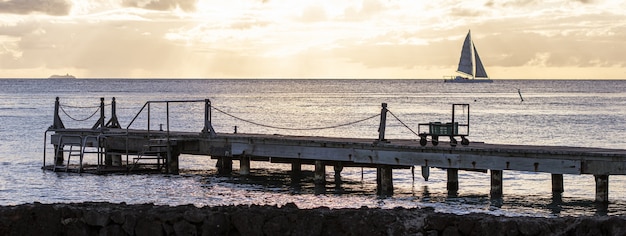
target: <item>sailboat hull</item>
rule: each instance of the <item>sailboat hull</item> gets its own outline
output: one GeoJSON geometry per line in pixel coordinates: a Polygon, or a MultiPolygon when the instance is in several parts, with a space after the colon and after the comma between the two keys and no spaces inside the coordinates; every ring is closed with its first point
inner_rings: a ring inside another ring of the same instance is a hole
{"type": "Polygon", "coordinates": [[[444,79],[444,83],[492,83],[493,81],[494,80],[488,79],[444,79]]]}

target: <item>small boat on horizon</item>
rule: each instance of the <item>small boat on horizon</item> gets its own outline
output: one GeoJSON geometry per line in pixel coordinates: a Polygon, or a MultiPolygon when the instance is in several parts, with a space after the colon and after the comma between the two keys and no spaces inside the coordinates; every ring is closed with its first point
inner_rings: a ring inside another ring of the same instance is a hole
{"type": "Polygon", "coordinates": [[[52,75],[48,78],[51,79],[76,79],[76,77],[72,75],[68,74],[64,75],[52,75]]]}
{"type": "Polygon", "coordinates": [[[488,76],[477,51],[473,42],[471,38],[471,31],[468,32],[463,44],[461,54],[459,61],[457,72],[468,76],[463,76],[459,75],[455,76],[444,76],[444,82],[457,83],[477,83],[481,82],[485,83],[491,83],[493,82],[488,76]]]}

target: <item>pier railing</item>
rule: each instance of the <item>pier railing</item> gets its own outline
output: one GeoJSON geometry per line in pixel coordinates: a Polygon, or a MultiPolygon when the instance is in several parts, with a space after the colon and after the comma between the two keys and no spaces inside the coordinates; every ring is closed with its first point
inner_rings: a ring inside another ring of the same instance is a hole
{"type": "Polygon", "coordinates": [[[208,98],[203,100],[175,100],[153,101],[147,101],[142,107],[136,114],[129,123],[126,128],[128,130],[135,122],[143,112],[145,109],[147,113],[147,131],[149,136],[151,129],[151,104],[165,104],[166,122],[166,128],[162,131],[166,131],[167,136],[169,137],[170,129],[170,104],[183,103],[204,103],[204,126],[201,132],[206,135],[210,137],[215,137],[216,134],[212,126],[211,119],[211,102],[208,98]]]}

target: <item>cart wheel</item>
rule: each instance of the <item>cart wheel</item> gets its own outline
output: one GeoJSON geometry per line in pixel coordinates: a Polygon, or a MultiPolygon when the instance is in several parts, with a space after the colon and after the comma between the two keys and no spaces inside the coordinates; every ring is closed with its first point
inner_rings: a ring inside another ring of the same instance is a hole
{"type": "Polygon", "coordinates": [[[439,142],[438,140],[438,136],[432,136],[432,138],[431,142],[433,146],[437,146],[439,142]]]}
{"type": "Polygon", "coordinates": [[[421,135],[420,140],[419,142],[421,146],[425,146],[427,143],[426,137],[422,136],[421,135]]]}
{"type": "Polygon", "coordinates": [[[469,145],[470,142],[467,138],[463,137],[462,138],[461,143],[464,147],[465,146],[469,145]]]}
{"type": "Polygon", "coordinates": [[[457,140],[453,137],[451,135],[450,140],[450,145],[453,147],[457,146],[457,140]]]}

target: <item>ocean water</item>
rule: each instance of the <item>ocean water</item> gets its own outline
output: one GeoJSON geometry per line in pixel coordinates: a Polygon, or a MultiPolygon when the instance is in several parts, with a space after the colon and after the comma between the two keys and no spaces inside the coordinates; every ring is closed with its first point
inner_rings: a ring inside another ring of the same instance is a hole
{"type": "MultiPolygon", "coordinates": [[[[609,176],[609,206],[594,205],[595,183],[592,175],[564,175],[564,192],[559,199],[551,194],[551,175],[547,173],[504,171],[503,200],[489,199],[489,173],[460,171],[458,197],[448,197],[446,189],[446,170],[432,168],[428,182],[421,178],[420,168],[393,171],[394,197],[380,198],[375,195],[375,169],[343,168],[341,189],[334,186],[334,169],[328,166],[326,194],[316,194],[312,185],[312,166],[303,166],[306,176],[301,186],[291,186],[287,172],[291,166],[252,161],[252,177],[241,178],[236,174],[230,177],[216,176],[215,161],[205,156],[181,155],[181,175],[98,175],[47,172],[42,170],[44,149],[52,157],[52,146],[44,143],[44,132],[52,124],[55,97],[59,97],[64,108],[61,117],[67,128],[89,128],[96,122],[98,116],[92,116],[103,97],[107,106],[108,121],[111,98],[116,97],[117,115],[122,126],[126,127],[146,101],[210,99],[216,110],[211,111],[213,126],[218,133],[232,133],[236,125],[238,133],[253,133],[368,138],[377,139],[378,118],[332,129],[319,129],[364,119],[380,113],[381,103],[387,103],[389,110],[400,119],[388,117],[386,138],[418,139],[403,123],[416,130],[418,123],[450,120],[452,103],[470,103],[470,140],[498,144],[558,145],[626,149],[626,81],[572,80],[497,80],[492,84],[445,84],[440,80],[250,80],[82,79],[74,80],[0,79],[0,205],[11,205],[35,202],[45,203],[97,201],[175,205],[191,204],[205,206],[249,204],[283,205],[292,201],[301,208],[324,206],[332,208],[358,208],[363,206],[384,208],[403,207],[411,208],[434,207],[437,211],[464,214],[474,212],[514,216],[523,215],[547,217],[593,215],[622,215],[626,213],[626,178],[622,176],[609,176]]],[[[203,103],[186,103],[170,106],[171,130],[200,131],[203,126],[203,103]]],[[[158,129],[158,124],[165,124],[164,106],[153,105],[151,128],[158,129]]],[[[130,128],[147,128],[146,116],[140,115],[130,128]]],[[[236,173],[239,163],[235,161],[233,165],[236,173]]]]}

